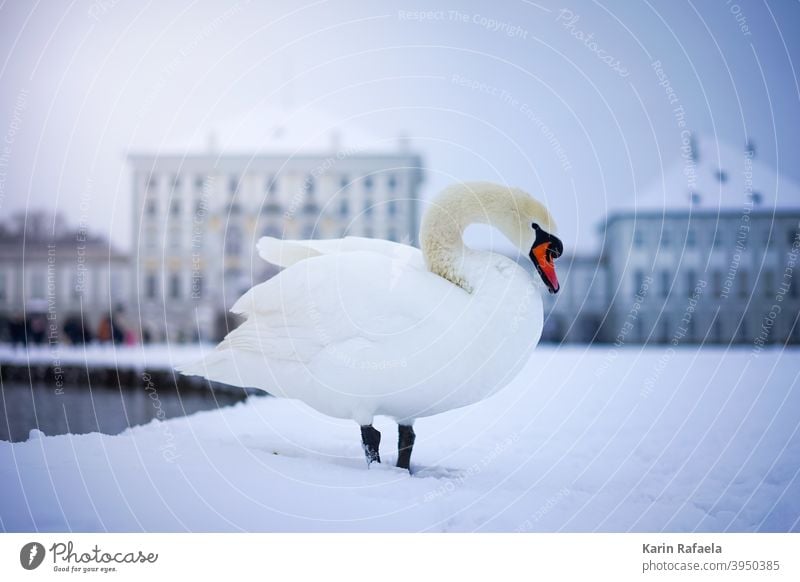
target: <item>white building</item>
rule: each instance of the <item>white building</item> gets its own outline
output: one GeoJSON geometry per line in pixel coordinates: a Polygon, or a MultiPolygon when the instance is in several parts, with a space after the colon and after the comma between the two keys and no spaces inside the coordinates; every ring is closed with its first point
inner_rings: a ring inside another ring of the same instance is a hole
{"type": "Polygon", "coordinates": [[[256,255],[256,240],[265,235],[287,238],[334,238],[353,235],[416,243],[419,190],[422,179],[421,159],[402,141],[394,140],[388,147],[384,144],[344,143],[341,132],[306,114],[299,130],[289,122],[290,129],[249,120],[227,130],[217,130],[204,151],[190,146],[189,153],[139,153],[130,155],[134,208],[133,273],[143,334],[154,340],[217,339],[233,326],[227,309],[247,288],[272,276],[277,271],[256,255]],[[252,141],[249,152],[242,151],[242,129],[271,136],[267,141],[252,141]],[[237,151],[228,144],[239,143],[237,151]]]}
{"type": "MultiPolygon", "coordinates": [[[[604,221],[604,240],[600,256],[581,259],[578,263],[565,261],[564,296],[551,300],[550,325],[557,330],[581,328],[581,320],[601,318],[600,341],[635,343],[739,343],[759,345],[769,343],[800,342],[800,218],[800,188],[758,160],[752,145],[738,150],[709,139],[696,140],[654,185],[638,193],[630,207],[611,212],[604,221]],[[581,280],[576,289],[567,290],[576,275],[581,280]]],[[[557,333],[552,339],[591,341],[591,328],[584,333],[557,333]]]]}
{"type": "MultiPolygon", "coordinates": [[[[70,321],[83,323],[90,335],[94,335],[102,318],[128,303],[128,297],[130,271],[127,257],[112,247],[104,239],[90,235],[85,229],[71,229],[57,216],[34,212],[15,216],[0,225],[0,338],[8,339],[11,321],[27,318],[29,328],[44,325],[45,341],[61,339],[64,326],[70,321]]],[[[38,332],[28,340],[39,341],[38,332]]]]}

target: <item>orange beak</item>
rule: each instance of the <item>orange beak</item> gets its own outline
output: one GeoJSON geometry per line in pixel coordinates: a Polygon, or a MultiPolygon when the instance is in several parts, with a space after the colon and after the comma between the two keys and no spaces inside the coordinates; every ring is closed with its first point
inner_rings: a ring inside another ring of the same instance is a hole
{"type": "Polygon", "coordinates": [[[530,253],[530,257],[543,280],[550,292],[554,294],[558,292],[560,288],[557,277],[553,261],[554,257],[553,249],[551,249],[551,242],[547,241],[531,248],[530,253]]]}

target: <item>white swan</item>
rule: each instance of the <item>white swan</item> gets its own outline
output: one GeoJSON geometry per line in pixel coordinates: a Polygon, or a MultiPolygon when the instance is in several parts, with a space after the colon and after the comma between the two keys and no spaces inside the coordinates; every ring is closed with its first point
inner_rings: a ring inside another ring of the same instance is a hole
{"type": "Polygon", "coordinates": [[[523,191],[485,182],[457,184],[444,190],[425,213],[420,234],[422,251],[399,243],[354,237],[334,240],[284,241],[267,237],[258,242],[259,255],[269,262],[286,268],[280,274],[246,292],[231,309],[247,319],[201,361],[178,369],[183,373],[237,386],[261,388],[276,396],[299,399],[324,414],[358,422],[368,463],[379,460],[380,433],[371,426],[375,415],[390,415],[400,424],[397,466],[408,468],[414,439],[413,420],[474,403],[491,395],[513,379],[539,340],[544,322],[540,290],[559,291],[553,262],[562,252],[562,243],[553,233],[555,224],[546,208],[523,191]],[[540,276],[533,277],[509,257],[465,247],[461,234],[470,223],[487,223],[499,229],[521,252],[529,255],[540,276]]]}

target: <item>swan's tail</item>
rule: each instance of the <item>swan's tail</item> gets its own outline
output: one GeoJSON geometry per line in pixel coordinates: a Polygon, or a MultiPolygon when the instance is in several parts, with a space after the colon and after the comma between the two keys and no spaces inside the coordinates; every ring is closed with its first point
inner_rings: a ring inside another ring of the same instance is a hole
{"type": "Polygon", "coordinates": [[[259,388],[264,390],[271,391],[272,383],[267,360],[263,355],[255,352],[231,349],[223,346],[219,346],[205,355],[202,359],[178,365],[174,368],[181,374],[189,376],[200,376],[212,381],[239,387],[259,388]]]}

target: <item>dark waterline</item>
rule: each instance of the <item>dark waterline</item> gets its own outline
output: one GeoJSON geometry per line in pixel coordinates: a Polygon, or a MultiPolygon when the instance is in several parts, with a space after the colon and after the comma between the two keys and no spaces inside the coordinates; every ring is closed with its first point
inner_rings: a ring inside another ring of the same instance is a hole
{"type": "Polygon", "coordinates": [[[171,418],[184,416],[200,411],[218,409],[244,400],[248,397],[244,391],[236,391],[184,390],[179,393],[175,387],[160,387],[156,398],[142,386],[128,388],[92,386],[91,392],[87,386],[64,386],[63,393],[57,394],[52,384],[42,383],[30,385],[4,382],[0,396],[0,440],[16,442],[27,440],[32,429],[39,429],[47,435],[98,433],[117,434],[132,426],[145,424],[156,418],[171,418]]]}

